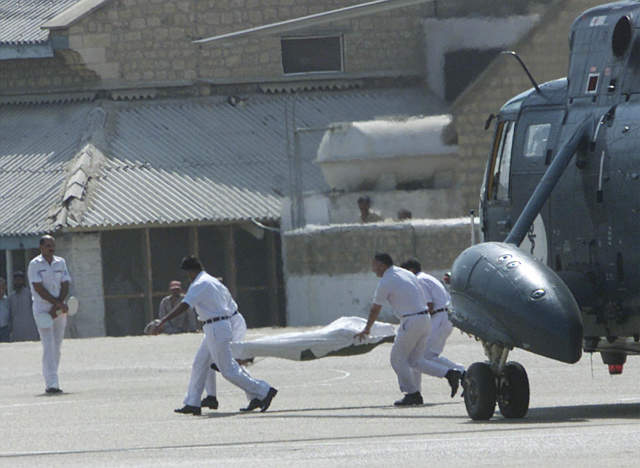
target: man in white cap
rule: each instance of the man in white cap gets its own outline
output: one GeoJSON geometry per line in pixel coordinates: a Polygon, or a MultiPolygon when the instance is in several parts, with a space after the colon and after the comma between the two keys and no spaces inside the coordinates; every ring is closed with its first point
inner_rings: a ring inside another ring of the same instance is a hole
{"type": "MultiPolygon", "coordinates": [[[[181,269],[185,271],[191,282],[186,294],[180,303],[153,329],[152,333],[159,334],[166,323],[193,307],[203,325],[204,338],[200,350],[204,347],[209,351],[210,358],[214,361],[223,377],[243,390],[250,398],[248,406],[240,411],[251,411],[258,408],[263,412],[267,410],[278,391],[264,381],[255,379],[233,359],[230,344],[233,338],[232,320],[237,311],[237,306],[228,289],[217,279],[207,273],[198,259],[192,255],[182,259],[181,269]]],[[[187,396],[184,407],[174,410],[179,413],[197,415],[201,415],[200,398],[203,390],[202,373],[199,367],[197,370],[194,362],[187,396]]],[[[199,349],[196,357],[202,353],[199,349]]]]}
{"type": "Polygon", "coordinates": [[[28,274],[33,303],[33,314],[38,330],[43,349],[42,367],[45,384],[45,390],[47,394],[58,394],[63,392],[59,387],[58,370],[61,352],[61,346],[67,321],[68,307],[64,301],[67,296],[71,279],[64,258],[54,256],[55,248],[55,239],[48,234],[40,238],[40,254],[29,263],[28,274]]]}
{"type": "MultiPolygon", "coordinates": [[[[190,308],[186,313],[166,323],[163,332],[171,334],[197,331],[198,326],[194,310],[190,308]]],[[[169,284],[170,295],[164,297],[160,302],[158,314],[158,318],[161,319],[168,315],[176,305],[180,303],[184,296],[181,282],[177,280],[173,280],[169,284]]]]}

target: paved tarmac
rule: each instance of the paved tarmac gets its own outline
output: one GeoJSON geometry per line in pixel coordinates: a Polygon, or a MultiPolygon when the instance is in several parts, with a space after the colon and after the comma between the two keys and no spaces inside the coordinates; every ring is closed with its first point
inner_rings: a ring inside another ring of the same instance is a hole
{"type": "MultiPolygon", "coordinates": [[[[467,416],[462,398],[449,398],[446,380],[424,376],[423,385],[424,406],[400,409],[391,404],[401,396],[388,361],[390,344],[381,345],[368,354],[300,362],[264,357],[248,369],[255,377],[266,379],[280,391],[268,412],[243,414],[237,409],[246,404],[243,393],[223,379],[218,380],[218,397],[222,406],[216,411],[205,410],[200,417],[173,414],[173,409],[182,405],[192,359],[201,338],[196,334],[175,336],[79,339],[64,341],[60,377],[64,395],[45,396],[40,370],[40,343],[0,344],[0,467],[190,466],[279,467],[377,466],[384,467],[548,466],[612,467],[637,466],[640,453],[640,360],[631,357],[622,376],[610,377],[599,355],[586,355],[577,365],[566,365],[517,350],[509,357],[525,365],[531,384],[531,406],[526,419],[505,421],[498,412],[490,422],[472,422],[467,416]]],[[[443,354],[466,365],[484,358],[480,344],[455,330],[443,354]]],[[[294,329],[250,329],[247,339],[266,334],[289,332],[294,329]]]]}

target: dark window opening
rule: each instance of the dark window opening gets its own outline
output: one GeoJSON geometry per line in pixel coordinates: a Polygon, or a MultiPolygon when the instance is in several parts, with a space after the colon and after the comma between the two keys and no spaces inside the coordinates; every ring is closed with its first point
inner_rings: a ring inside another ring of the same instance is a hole
{"type": "Polygon", "coordinates": [[[491,62],[496,56],[500,53],[501,49],[491,49],[485,50],[467,49],[450,52],[445,54],[445,65],[444,69],[445,77],[445,100],[452,101],[466,89],[475,79],[491,62]]]}
{"type": "Polygon", "coordinates": [[[281,40],[283,70],[285,74],[323,72],[339,72],[343,71],[342,37],[338,36],[333,36],[329,37],[289,38],[281,40]]]}

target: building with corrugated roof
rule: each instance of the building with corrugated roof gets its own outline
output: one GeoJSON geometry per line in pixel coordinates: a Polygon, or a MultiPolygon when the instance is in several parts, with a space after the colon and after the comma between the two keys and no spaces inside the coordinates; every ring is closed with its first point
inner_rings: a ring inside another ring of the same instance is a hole
{"type": "MultiPolygon", "coordinates": [[[[78,336],[136,334],[153,315],[171,279],[181,279],[177,266],[182,255],[197,253],[211,273],[224,278],[251,326],[284,324],[286,320],[278,228],[284,199],[294,193],[328,191],[319,167],[312,163],[321,134],[310,132],[293,149],[295,128],[324,128],[336,122],[442,114],[455,91],[431,92],[424,84],[442,64],[425,55],[425,41],[436,41],[424,29],[424,18],[456,18],[471,14],[499,17],[477,28],[499,31],[518,14],[523,28],[532,27],[545,0],[518,0],[499,12],[481,1],[432,2],[284,34],[205,45],[193,45],[195,39],[359,3],[351,0],[298,1],[142,0],[0,0],[0,250],[5,251],[0,266],[7,273],[25,267],[44,232],[57,236],[59,253],[67,258],[74,280],[72,292],[80,299],[81,311],[70,325],[78,336]]],[[[440,47],[443,64],[466,64],[467,55],[453,55],[451,44],[440,47]]],[[[465,68],[466,80],[483,64],[465,68]]]]}

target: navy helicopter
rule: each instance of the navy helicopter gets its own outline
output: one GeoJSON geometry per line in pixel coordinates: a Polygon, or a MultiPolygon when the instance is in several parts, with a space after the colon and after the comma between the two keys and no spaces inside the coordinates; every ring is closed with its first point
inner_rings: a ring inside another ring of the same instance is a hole
{"type": "MultiPolygon", "coordinates": [[[[522,63],[534,87],[508,101],[497,114],[494,141],[488,158],[480,201],[480,219],[485,242],[471,246],[459,255],[452,266],[451,289],[453,308],[451,319],[458,328],[479,338],[489,361],[471,364],[463,379],[465,407],[472,420],[486,420],[494,415],[496,402],[504,418],[524,418],[529,408],[529,381],[523,365],[506,360],[514,347],[566,363],[576,363],[584,352],[599,352],[612,374],[621,373],[627,356],[640,353],[640,252],[631,246],[640,235],[640,159],[636,154],[640,141],[640,5],[637,1],[621,1],[589,9],[575,20],[570,31],[570,63],[567,78],[538,85],[522,63]]],[[[427,0],[381,0],[196,41],[200,43],[240,36],[276,33],[417,4],[427,0]]]]}

